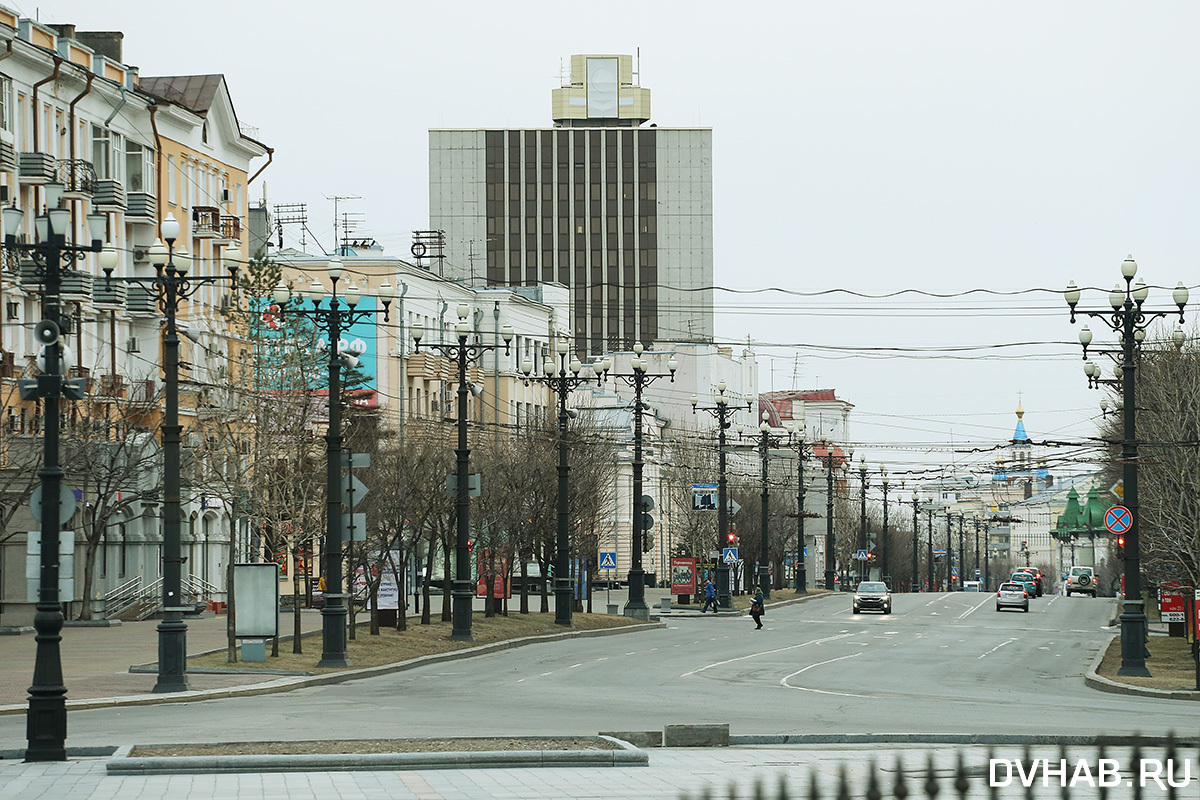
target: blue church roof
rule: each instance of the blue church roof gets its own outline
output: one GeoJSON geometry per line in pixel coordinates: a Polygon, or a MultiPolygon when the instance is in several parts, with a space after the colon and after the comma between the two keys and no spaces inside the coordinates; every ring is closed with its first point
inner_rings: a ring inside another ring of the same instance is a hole
{"type": "Polygon", "coordinates": [[[1013,437],[1013,442],[1026,442],[1030,440],[1027,434],[1022,420],[1018,420],[1013,437]]]}

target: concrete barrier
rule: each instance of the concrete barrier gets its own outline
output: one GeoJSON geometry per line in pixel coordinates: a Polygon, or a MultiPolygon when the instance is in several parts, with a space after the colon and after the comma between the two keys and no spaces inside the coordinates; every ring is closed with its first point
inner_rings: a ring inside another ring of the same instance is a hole
{"type": "Polygon", "coordinates": [[[628,743],[638,748],[663,747],[663,732],[659,731],[601,731],[597,735],[615,738],[628,743]]]}
{"type": "Polygon", "coordinates": [[[670,725],[664,726],[663,737],[663,747],[728,747],[730,741],[729,724],[712,724],[670,725]]]}

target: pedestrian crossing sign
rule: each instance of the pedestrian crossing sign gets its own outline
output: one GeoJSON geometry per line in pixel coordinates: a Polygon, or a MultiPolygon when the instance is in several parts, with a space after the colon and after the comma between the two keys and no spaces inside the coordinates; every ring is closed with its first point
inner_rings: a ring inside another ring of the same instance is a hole
{"type": "Polygon", "coordinates": [[[730,565],[734,565],[738,563],[739,558],[738,553],[738,548],[734,547],[727,548],[723,548],[723,555],[722,559],[723,563],[730,565]]]}
{"type": "Polygon", "coordinates": [[[617,567],[616,552],[608,551],[610,552],[601,552],[599,555],[599,569],[616,569],[617,567]]]}

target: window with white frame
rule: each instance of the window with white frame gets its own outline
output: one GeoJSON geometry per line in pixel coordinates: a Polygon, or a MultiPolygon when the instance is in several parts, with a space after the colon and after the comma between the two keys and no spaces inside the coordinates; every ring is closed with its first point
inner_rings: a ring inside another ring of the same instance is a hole
{"type": "Polygon", "coordinates": [[[127,192],[146,192],[148,187],[153,183],[147,179],[152,169],[148,162],[149,148],[132,141],[127,141],[125,148],[125,180],[127,192]]]}
{"type": "Polygon", "coordinates": [[[13,86],[11,78],[0,75],[0,129],[10,132],[14,132],[13,107],[13,86]]]}
{"type": "Polygon", "coordinates": [[[97,178],[102,180],[111,178],[111,169],[112,143],[110,133],[107,129],[94,125],[92,125],[92,162],[97,178]]]}

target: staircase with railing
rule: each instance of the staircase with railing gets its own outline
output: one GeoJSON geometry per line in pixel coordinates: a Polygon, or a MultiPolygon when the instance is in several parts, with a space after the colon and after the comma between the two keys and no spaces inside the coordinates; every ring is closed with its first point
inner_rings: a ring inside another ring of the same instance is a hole
{"type": "Polygon", "coordinates": [[[142,590],[142,577],[140,574],[118,586],[103,596],[105,618],[110,619],[116,618],[123,612],[137,602],[137,598],[142,590]]]}

